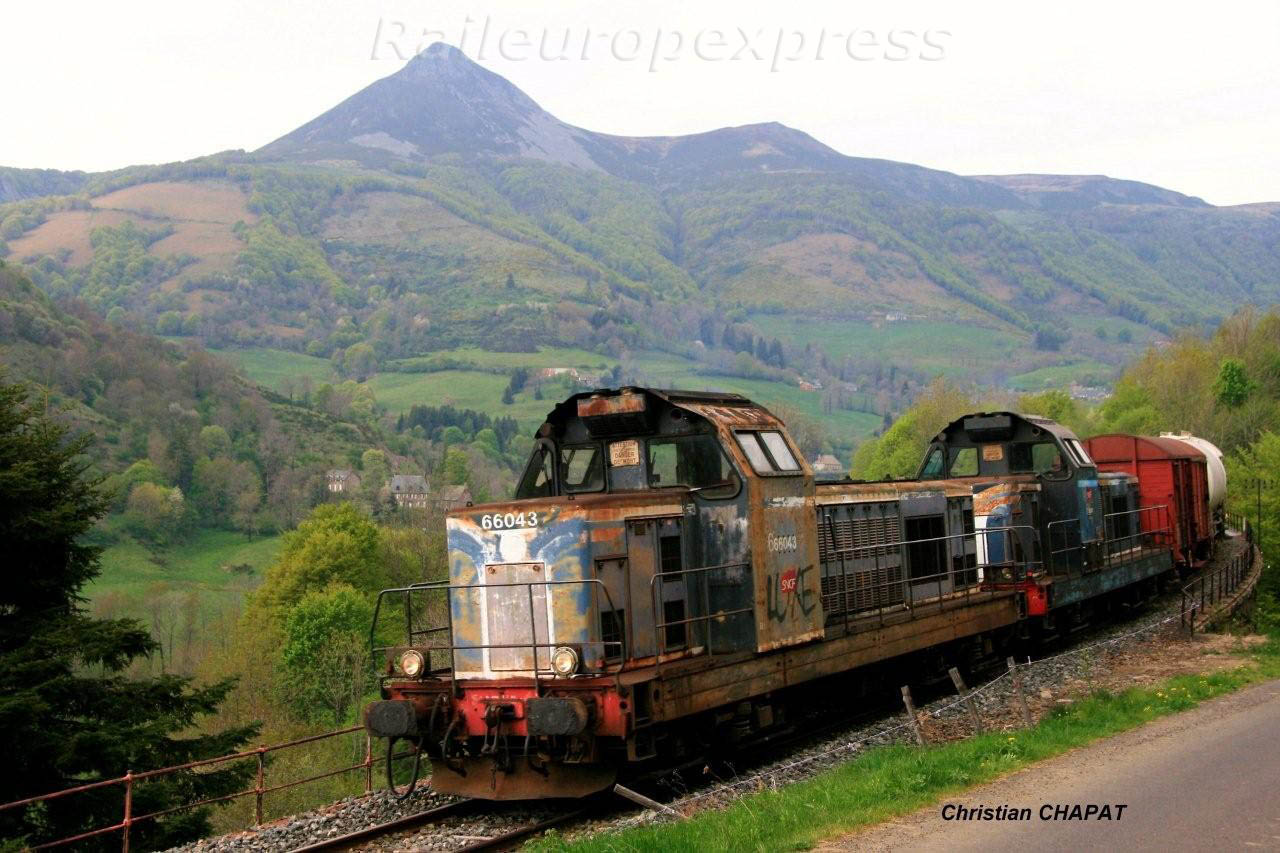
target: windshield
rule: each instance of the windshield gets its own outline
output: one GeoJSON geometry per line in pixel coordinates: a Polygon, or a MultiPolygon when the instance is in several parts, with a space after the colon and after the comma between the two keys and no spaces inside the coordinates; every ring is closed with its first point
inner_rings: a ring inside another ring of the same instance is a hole
{"type": "Polygon", "coordinates": [[[647,443],[648,481],[651,488],[685,487],[700,489],[703,496],[710,498],[731,496],[738,491],[738,478],[714,435],[701,435],[650,439],[647,443]]]}
{"type": "Polygon", "coordinates": [[[1010,472],[1032,472],[1043,475],[1057,475],[1065,472],[1062,457],[1055,442],[1028,442],[1013,444],[1010,457],[1010,472]]]}
{"type": "Polygon", "coordinates": [[[565,493],[573,493],[595,491],[602,489],[604,484],[603,461],[599,445],[591,445],[563,447],[561,451],[560,466],[562,488],[565,493]]]}
{"type": "Polygon", "coordinates": [[[941,448],[934,448],[927,457],[927,461],[922,468],[920,476],[925,479],[940,478],[943,474],[943,452],[941,448]]]}
{"type": "Polygon", "coordinates": [[[515,499],[522,499],[552,496],[554,489],[554,478],[551,461],[552,457],[548,447],[540,444],[535,448],[515,493],[515,499]]]}

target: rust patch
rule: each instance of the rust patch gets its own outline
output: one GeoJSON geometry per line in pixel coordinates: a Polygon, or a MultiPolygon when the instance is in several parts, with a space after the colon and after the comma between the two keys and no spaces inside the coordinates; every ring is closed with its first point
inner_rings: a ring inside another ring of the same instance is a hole
{"type": "Polygon", "coordinates": [[[620,393],[607,395],[601,394],[579,399],[577,403],[577,412],[579,417],[595,417],[625,414],[639,414],[646,411],[646,401],[643,394],[629,391],[625,391],[620,393]]]}
{"type": "Polygon", "coordinates": [[[626,529],[620,525],[613,526],[596,526],[591,529],[591,539],[592,543],[612,543],[622,539],[626,529]]]}

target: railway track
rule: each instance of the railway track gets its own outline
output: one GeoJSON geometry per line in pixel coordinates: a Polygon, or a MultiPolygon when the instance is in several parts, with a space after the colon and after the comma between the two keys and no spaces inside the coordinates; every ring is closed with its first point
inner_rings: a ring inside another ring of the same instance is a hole
{"type": "MultiPolygon", "coordinates": [[[[461,800],[452,803],[371,826],[293,849],[293,853],[308,851],[329,851],[362,849],[365,845],[402,833],[408,835],[455,817],[466,817],[476,813],[483,807],[481,801],[461,800]]],[[[454,851],[494,851],[511,849],[527,838],[544,831],[587,816],[594,810],[591,805],[579,805],[493,836],[479,836],[456,832],[453,837],[463,842],[454,851]]]]}

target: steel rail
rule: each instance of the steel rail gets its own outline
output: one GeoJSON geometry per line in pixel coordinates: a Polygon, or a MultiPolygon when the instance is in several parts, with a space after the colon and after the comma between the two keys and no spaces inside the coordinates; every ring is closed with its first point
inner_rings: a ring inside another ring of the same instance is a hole
{"type": "Polygon", "coordinates": [[[437,822],[449,817],[465,814],[475,808],[475,800],[461,800],[418,813],[402,817],[292,849],[292,853],[340,849],[398,831],[437,822]]]}
{"type": "MultiPolygon", "coordinates": [[[[349,848],[398,832],[409,830],[439,822],[447,818],[466,814],[476,809],[480,801],[474,800],[462,800],[416,814],[406,816],[292,849],[291,853],[302,853],[349,848]]],[[[584,817],[592,810],[588,807],[581,807],[509,831],[493,837],[473,841],[456,849],[460,851],[485,851],[506,849],[529,837],[547,829],[584,817]]]]}

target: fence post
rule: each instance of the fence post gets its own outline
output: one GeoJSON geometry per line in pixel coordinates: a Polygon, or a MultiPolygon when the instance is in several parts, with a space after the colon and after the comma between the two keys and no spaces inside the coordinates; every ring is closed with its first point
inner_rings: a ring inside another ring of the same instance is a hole
{"type": "Polygon", "coordinates": [[[901,690],[902,698],[907,711],[908,717],[912,725],[917,743],[922,746],[927,744],[928,742],[919,721],[916,710],[913,703],[910,689],[908,685],[902,685],[901,690]]]}
{"type": "Polygon", "coordinates": [[[1023,689],[1022,681],[1014,660],[1010,655],[1007,659],[1008,670],[1011,674],[1014,688],[1019,704],[1025,728],[1031,728],[1032,724],[1032,719],[1023,689]]]}
{"type": "Polygon", "coordinates": [[[256,757],[257,762],[255,792],[255,826],[261,826],[263,819],[264,780],[265,770],[265,747],[259,746],[256,757]]]}
{"type": "Polygon", "coordinates": [[[372,760],[371,735],[366,728],[365,735],[365,758],[364,762],[365,768],[365,795],[371,794],[372,789],[372,760]]]}
{"type": "Polygon", "coordinates": [[[982,723],[977,711],[976,705],[972,697],[968,692],[958,668],[952,667],[949,671],[950,676],[960,698],[964,700],[974,724],[976,733],[981,734],[984,730],[982,723]]]}
{"type": "Polygon", "coordinates": [[[125,778],[125,790],[122,827],[122,853],[128,853],[130,846],[130,828],[132,820],[132,801],[133,775],[131,770],[127,770],[125,778]]]}

